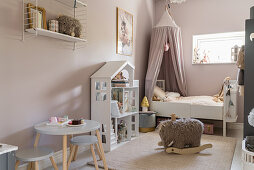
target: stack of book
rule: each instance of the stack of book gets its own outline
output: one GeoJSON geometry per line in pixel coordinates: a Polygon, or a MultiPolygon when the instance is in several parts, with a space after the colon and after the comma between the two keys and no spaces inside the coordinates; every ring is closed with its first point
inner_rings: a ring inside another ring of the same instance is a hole
{"type": "Polygon", "coordinates": [[[112,80],[111,84],[112,82],[112,87],[129,87],[129,82],[126,80],[112,80]]]}

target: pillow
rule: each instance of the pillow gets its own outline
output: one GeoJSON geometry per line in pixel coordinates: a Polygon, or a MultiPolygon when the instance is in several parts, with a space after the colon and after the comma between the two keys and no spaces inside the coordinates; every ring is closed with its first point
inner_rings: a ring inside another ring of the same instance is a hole
{"type": "Polygon", "coordinates": [[[166,94],[166,97],[174,97],[172,98],[180,97],[180,94],[176,92],[166,92],[165,96],[166,94]]]}
{"type": "Polygon", "coordinates": [[[161,89],[157,86],[155,86],[154,89],[154,95],[159,99],[164,99],[166,97],[166,93],[161,89]]]}

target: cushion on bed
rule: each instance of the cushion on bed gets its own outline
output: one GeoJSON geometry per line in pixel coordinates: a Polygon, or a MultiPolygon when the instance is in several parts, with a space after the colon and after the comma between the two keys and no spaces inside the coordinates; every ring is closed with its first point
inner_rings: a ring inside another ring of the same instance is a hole
{"type": "Polygon", "coordinates": [[[162,99],[164,99],[166,97],[166,93],[161,89],[157,86],[155,86],[154,89],[154,94],[157,98],[162,99]]]}
{"type": "Polygon", "coordinates": [[[180,94],[176,92],[166,92],[166,97],[172,97],[177,98],[175,97],[180,97],[180,94]]]}

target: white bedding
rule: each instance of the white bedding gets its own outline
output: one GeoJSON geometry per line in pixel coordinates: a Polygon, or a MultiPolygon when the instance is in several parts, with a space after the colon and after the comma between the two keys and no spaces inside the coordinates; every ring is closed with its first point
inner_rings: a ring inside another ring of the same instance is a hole
{"type": "Polygon", "coordinates": [[[178,103],[184,103],[194,105],[212,106],[223,106],[223,102],[216,102],[214,101],[212,96],[192,96],[188,97],[168,97],[162,100],[165,102],[178,103]]]}

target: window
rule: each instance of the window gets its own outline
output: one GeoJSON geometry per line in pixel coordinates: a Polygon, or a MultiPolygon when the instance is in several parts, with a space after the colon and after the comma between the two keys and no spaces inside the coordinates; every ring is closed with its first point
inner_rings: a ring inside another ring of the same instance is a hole
{"type": "Polygon", "coordinates": [[[194,35],[193,38],[193,47],[192,64],[211,64],[230,63],[234,63],[237,61],[237,57],[241,46],[244,45],[245,39],[245,33],[243,32],[230,32],[228,33],[207,34],[205,35],[194,35]]]}

